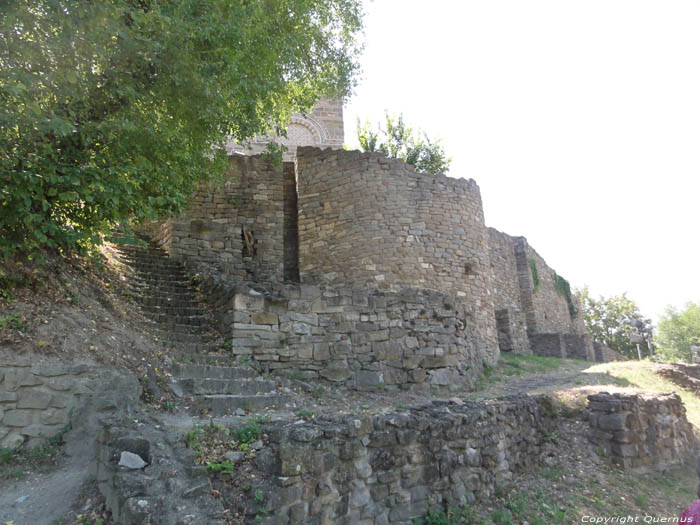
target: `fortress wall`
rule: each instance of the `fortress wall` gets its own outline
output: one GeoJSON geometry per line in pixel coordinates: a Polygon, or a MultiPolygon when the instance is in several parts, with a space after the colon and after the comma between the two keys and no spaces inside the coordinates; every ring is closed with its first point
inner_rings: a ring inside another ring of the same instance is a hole
{"type": "Polygon", "coordinates": [[[529,353],[529,346],[526,317],[522,304],[521,289],[519,283],[518,269],[515,254],[515,242],[512,237],[493,228],[488,228],[494,307],[499,340],[499,346],[501,351],[520,353],[529,353]]]}
{"type": "Polygon", "coordinates": [[[172,238],[169,251],[172,256],[211,264],[224,274],[241,278],[262,279],[282,278],[284,265],[284,196],[282,168],[279,163],[261,156],[232,156],[230,169],[223,181],[200,186],[199,190],[193,197],[190,208],[180,217],[172,219],[172,238]],[[252,245],[248,246],[244,239],[244,231],[251,233],[252,245]]]}
{"type": "Polygon", "coordinates": [[[525,297],[529,295],[532,302],[526,300],[524,306],[528,322],[528,329],[534,333],[583,333],[582,325],[579,321],[582,317],[576,296],[572,298],[579,314],[572,318],[567,301],[564,296],[556,288],[554,278],[555,272],[537,252],[529,245],[524,237],[515,237],[515,253],[519,261],[521,294],[525,297]],[[539,285],[535,285],[531,266],[533,262],[537,270],[539,285]]]}
{"type": "Polygon", "coordinates": [[[411,288],[433,289],[463,298],[468,310],[468,322],[477,329],[479,351],[492,363],[497,359],[497,344],[492,300],[488,240],[479,188],[473,180],[455,179],[440,175],[419,174],[403,162],[378,154],[300,147],[297,153],[299,206],[299,240],[301,281],[390,291],[411,288]]]}
{"type": "Polygon", "coordinates": [[[323,380],[361,390],[377,388],[425,390],[431,386],[448,387],[474,387],[488,356],[479,351],[477,334],[467,312],[469,305],[454,294],[444,294],[433,291],[411,289],[394,292],[370,291],[362,289],[322,287],[309,285],[275,284],[264,291],[258,284],[249,289],[239,289],[234,298],[232,354],[243,359],[257,361],[263,368],[273,372],[291,373],[307,380],[323,380]]]}

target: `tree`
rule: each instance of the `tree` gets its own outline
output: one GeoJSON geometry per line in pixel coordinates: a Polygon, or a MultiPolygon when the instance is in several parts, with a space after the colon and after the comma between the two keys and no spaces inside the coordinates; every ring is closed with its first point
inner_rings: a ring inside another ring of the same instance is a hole
{"type": "Polygon", "coordinates": [[[224,149],[218,147],[229,135],[239,142],[281,127],[293,112],[309,110],[321,95],[344,96],[352,89],[357,70],[358,45],[355,40],[361,28],[360,0],[264,0],[252,2],[236,0],[14,0],[0,9],[0,255],[43,247],[74,247],[82,242],[99,240],[97,234],[128,218],[140,220],[179,211],[200,180],[224,174],[227,166],[224,149]]]}
{"type": "Polygon", "coordinates": [[[666,308],[665,314],[661,318],[658,324],[657,351],[661,358],[668,361],[676,361],[680,360],[691,362],[692,358],[691,346],[700,346],[700,303],[688,302],[683,310],[679,310],[670,306],[666,308]]]}
{"type": "Polygon", "coordinates": [[[451,162],[438,140],[432,142],[424,132],[410,128],[404,122],[402,114],[395,118],[385,112],[385,130],[379,125],[376,131],[372,129],[369,120],[362,124],[358,118],[357,125],[357,132],[362,152],[380,152],[392,158],[398,158],[413,166],[419,173],[447,173],[451,162]]]}
{"type": "MultiPolygon", "coordinates": [[[[583,309],[584,321],[589,332],[594,340],[604,343],[614,350],[628,357],[637,358],[636,344],[631,342],[632,334],[637,334],[639,330],[633,325],[647,326],[651,324],[650,319],[645,319],[639,311],[637,304],[625,295],[607,297],[599,296],[596,300],[590,295],[587,285],[580,292],[583,309]]],[[[647,346],[646,353],[650,351],[647,346]]]]}

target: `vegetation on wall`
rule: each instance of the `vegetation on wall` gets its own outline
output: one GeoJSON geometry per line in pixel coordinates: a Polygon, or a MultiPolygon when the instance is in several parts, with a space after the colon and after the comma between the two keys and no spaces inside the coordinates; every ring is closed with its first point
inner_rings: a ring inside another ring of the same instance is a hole
{"type": "Polygon", "coordinates": [[[373,130],[369,121],[362,124],[358,118],[357,125],[357,133],[361,149],[365,152],[381,152],[391,158],[398,158],[415,168],[417,172],[435,174],[448,172],[451,161],[440,144],[439,140],[433,141],[422,131],[408,127],[405,123],[402,115],[393,118],[387,111],[385,115],[385,129],[378,125],[377,130],[373,130]]]}
{"type": "Polygon", "coordinates": [[[555,272],[553,277],[555,288],[558,294],[565,298],[567,302],[569,311],[571,318],[575,318],[578,314],[578,309],[577,309],[573,300],[572,295],[570,284],[566,279],[559,275],[555,272]]]}
{"type": "Polygon", "coordinates": [[[292,112],[310,109],[321,95],[342,96],[350,93],[356,76],[359,48],[356,39],[362,27],[360,0],[296,0],[248,2],[233,0],[193,0],[169,1],[16,0],[0,10],[0,256],[44,247],[71,248],[99,240],[99,234],[122,220],[154,218],[180,210],[200,180],[226,172],[226,155],[221,146],[229,135],[239,143],[283,125],[292,112]]]}
{"type": "Polygon", "coordinates": [[[700,346],[700,303],[688,302],[682,310],[669,306],[658,322],[658,335],[656,339],[658,355],[663,359],[669,361],[676,361],[680,360],[692,362],[691,346],[700,346]]]}
{"type": "Polygon", "coordinates": [[[530,268],[533,279],[533,293],[535,293],[539,290],[540,284],[539,276],[537,267],[536,262],[534,258],[529,258],[529,264],[530,268]]]}

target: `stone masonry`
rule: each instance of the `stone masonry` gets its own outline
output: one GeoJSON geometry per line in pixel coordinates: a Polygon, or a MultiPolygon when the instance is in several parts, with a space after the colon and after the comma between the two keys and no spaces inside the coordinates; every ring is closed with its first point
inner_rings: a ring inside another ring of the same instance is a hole
{"type": "Polygon", "coordinates": [[[478,340],[468,314],[468,306],[463,298],[428,290],[406,289],[400,292],[368,291],[364,289],[336,288],[305,285],[287,285],[270,288],[265,294],[258,285],[255,289],[239,290],[234,299],[233,352],[236,356],[257,361],[266,369],[278,372],[295,370],[303,379],[320,379],[362,390],[373,388],[397,388],[426,389],[431,386],[452,387],[473,387],[483,367],[483,354],[474,346],[478,340]]]}
{"type": "Polygon", "coordinates": [[[39,445],[44,440],[60,432],[89,405],[93,411],[99,412],[116,409],[131,409],[137,404],[141,386],[134,377],[121,374],[116,370],[86,365],[46,364],[40,365],[34,364],[27,358],[0,359],[0,447],[13,448],[26,443],[30,447],[39,445]]]}
{"type": "Polygon", "coordinates": [[[698,441],[694,434],[692,425],[687,421],[685,409],[681,400],[677,394],[636,393],[623,393],[611,394],[604,392],[588,396],[589,422],[591,426],[591,439],[612,462],[624,468],[638,471],[665,470],[671,466],[683,463],[689,457],[694,456],[698,450],[698,441]]]}
{"type": "Polygon", "coordinates": [[[453,403],[434,401],[426,406],[371,416],[367,415],[338,418],[299,425],[292,423],[266,427],[273,453],[266,463],[272,467],[277,483],[275,510],[270,523],[281,524],[286,523],[409,524],[432,509],[470,504],[478,497],[489,499],[498,487],[505,486],[517,471],[536,464],[551,425],[547,399],[523,396],[498,400],[489,404],[453,403]]]}
{"type": "Polygon", "coordinates": [[[299,147],[295,164],[275,161],[269,156],[232,156],[230,173],[219,183],[200,188],[185,215],[147,226],[151,239],[190,268],[201,266],[237,281],[221,298],[257,291],[265,297],[262,310],[250,310],[247,302],[221,304],[216,317],[223,320],[238,316],[231,327],[235,354],[266,362],[270,369],[294,368],[305,376],[331,380],[320,372],[325,369],[344,370],[335,375],[350,386],[373,383],[410,386],[447,381],[471,384],[485,363],[493,366],[501,351],[593,359],[595,354],[580,315],[572,315],[572,309],[555,282],[555,273],[522,237],[513,237],[485,226],[480,191],[475,181],[416,173],[409,165],[376,153],[299,147]],[[294,325],[309,314],[325,316],[303,329],[294,325]],[[456,308],[449,316],[433,304],[438,297],[456,308]],[[277,316],[268,322],[252,322],[264,313],[277,316]],[[303,294],[315,287],[323,295],[312,299],[303,294]],[[415,365],[417,351],[424,363],[443,363],[436,366],[415,365]],[[387,327],[394,330],[388,339],[381,339],[387,327]],[[394,347],[388,354],[379,348],[388,343],[394,347]],[[319,299],[327,310],[315,311],[319,299]],[[377,329],[371,340],[366,332],[377,329]]]}
{"type": "Polygon", "coordinates": [[[184,217],[172,219],[170,253],[174,257],[182,259],[192,259],[212,264],[223,273],[243,279],[282,279],[284,270],[284,191],[281,164],[264,156],[233,156],[231,160],[231,168],[224,181],[207,186],[202,186],[192,200],[190,208],[184,217]]]}
{"type": "Polygon", "coordinates": [[[528,243],[524,237],[514,237],[489,227],[489,245],[496,319],[501,351],[513,351],[517,353],[526,353],[532,351],[539,355],[554,357],[566,357],[594,361],[595,355],[591,339],[586,333],[579,297],[572,296],[573,313],[565,296],[556,285],[555,279],[556,273],[528,243]]]}
{"type": "Polygon", "coordinates": [[[477,346],[489,362],[495,362],[496,331],[493,308],[487,234],[479,189],[473,180],[455,179],[440,175],[419,174],[400,160],[390,159],[381,154],[299,148],[297,160],[298,167],[300,274],[302,283],[327,283],[332,285],[396,291],[406,288],[432,289],[444,293],[453,293],[463,298],[478,339],[477,346]]]}

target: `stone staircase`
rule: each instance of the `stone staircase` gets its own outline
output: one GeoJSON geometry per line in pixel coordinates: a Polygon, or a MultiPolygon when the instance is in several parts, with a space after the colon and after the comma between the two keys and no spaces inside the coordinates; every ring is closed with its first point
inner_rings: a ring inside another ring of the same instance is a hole
{"type": "Polygon", "coordinates": [[[230,349],[224,348],[223,337],[215,330],[212,319],[201,302],[181,263],[171,258],[160,248],[148,242],[146,247],[133,244],[115,244],[119,260],[129,268],[129,291],[146,319],[142,324],[142,328],[153,336],[166,349],[166,353],[172,362],[172,391],[179,397],[192,399],[194,407],[209,414],[218,416],[230,414],[240,410],[253,411],[279,406],[288,401],[288,396],[278,393],[276,381],[261,377],[257,371],[247,366],[235,366],[230,349]]]}

